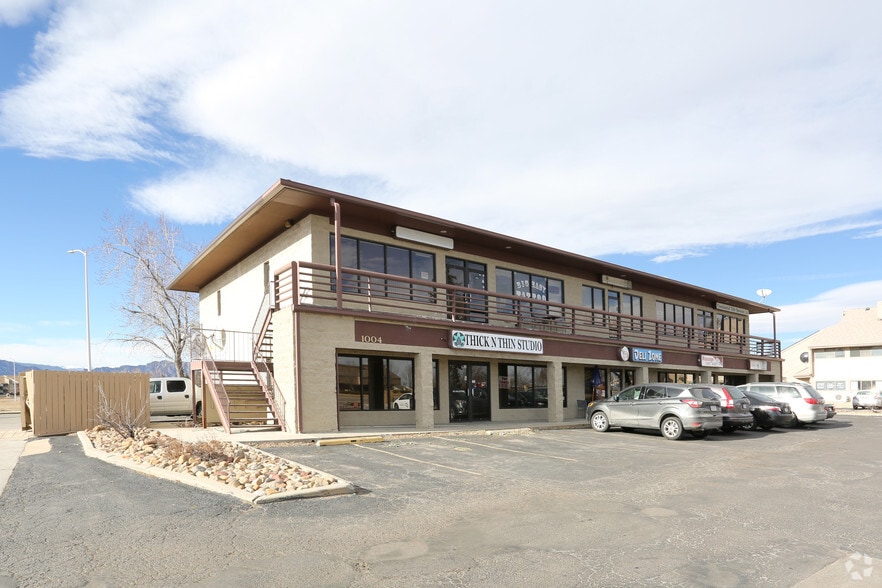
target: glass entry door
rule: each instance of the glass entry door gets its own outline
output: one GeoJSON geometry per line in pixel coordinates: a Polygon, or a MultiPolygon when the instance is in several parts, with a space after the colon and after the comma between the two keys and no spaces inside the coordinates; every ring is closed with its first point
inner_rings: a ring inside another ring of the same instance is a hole
{"type": "Polygon", "coordinates": [[[450,413],[450,422],[486,421],[490,419],[490,398],[491,392],[489,386],[489,364],[451,361],[448,365],[450,413]]]}
{"type": "MultiPolygon", "coordinates": [[[[458,290],[451,290],[448,294],[448,309],[452,319],[460,321],[487,322],[488,307],[487,295],[473,292],[466,292],[458,290]]],[[[480,263],[448,257],[446,263],[447,285],[462,286],[476,290],[486,290],[486,266],[480,263]]]]}

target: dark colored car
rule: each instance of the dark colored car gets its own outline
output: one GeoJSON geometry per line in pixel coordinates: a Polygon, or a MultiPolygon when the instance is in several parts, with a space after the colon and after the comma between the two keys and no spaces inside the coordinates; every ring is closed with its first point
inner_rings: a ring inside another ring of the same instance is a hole
{"type": "Polygon", "coordinates": [[[723,424],[721,428],[723,432],[730,433],[742,427],[751,425],[753,421],[753,416],[750,409],[750,403],[743,391],[734,386],[719,384],[695,384],[690,389],[696,397],[720,400],[721,405],[723,424]]]}
{"type": "Polygon", "coordinates": [[[774,427],[789,427],[794,424],[795,418],[788,403],[779,401],[759,393],[748,391],[743,391],[745,395],[750,402],[753,418],[753,422],[745,428],[753,430],[760,428],[768,430],[774,427]]]}

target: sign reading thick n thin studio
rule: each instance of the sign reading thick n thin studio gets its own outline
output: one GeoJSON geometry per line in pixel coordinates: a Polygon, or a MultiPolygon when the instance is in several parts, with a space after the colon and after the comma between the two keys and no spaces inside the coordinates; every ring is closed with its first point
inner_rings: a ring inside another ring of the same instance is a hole
{"type": "Polygon", "coordinates": [[[488,351],[498,351],[535,354],[540,354],[544,352],[543,340],[539,338],[531,338],[489,333],[452,330],[450,340],[450,346],[455,349],[464,349],[488,351]]]}

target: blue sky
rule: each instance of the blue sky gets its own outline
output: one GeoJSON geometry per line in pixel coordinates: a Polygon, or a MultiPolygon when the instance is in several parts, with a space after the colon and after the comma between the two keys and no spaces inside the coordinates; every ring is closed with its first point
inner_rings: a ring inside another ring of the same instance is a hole
{"type": "MultiPolygon", "coordinates": [[[[66,254],[68,249],[88,249],[93,366],[116,366],[160,359],[116,343],[124,285],[103,280],[98,248],[107,228],[106,216],[151,220],[164,213],[191,241],[205,244],[280,176],[508,234],[753,300],[761,287],[773,290],[765,302],[779,308],[776,333],[785,345],[837,321],[845,309],[875,305],[882,297],[882,39],[882,4],[872,0],[847,3],[804,1],[709,3],[701,1],[557,2],[542,4],[506,1],[427,3],[259,1],[0,0],[0,177],[4,286],[0,292],[0,359],[72,367],[86,367],[83,256],[66,254]]],[[[755,317],[752,332],[771,337],[771,319],[755,317]]]]}

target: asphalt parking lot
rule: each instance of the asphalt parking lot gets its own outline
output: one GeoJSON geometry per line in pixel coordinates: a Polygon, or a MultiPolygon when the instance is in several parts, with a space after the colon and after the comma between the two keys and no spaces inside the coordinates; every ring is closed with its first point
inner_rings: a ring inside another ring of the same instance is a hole
{"type": "Polygon", "coordinates": [[[294,444],[261,448],[352,481],[360,489],[356,494],[252,506],[224,496],[152,478],[85,457],[74,437],[52,438],[49,452],[22,457],[0,499],[0,586],[441,586],[882,586],[882,510],[877,507],[882,478],[882,419],[868,415],[842,415],[814,428],[738,433],[671,442],[654,433],[595,432],[587,429],[544,430],[525,434],[406,438],[386,442],[330,446],[294,444]]]}

